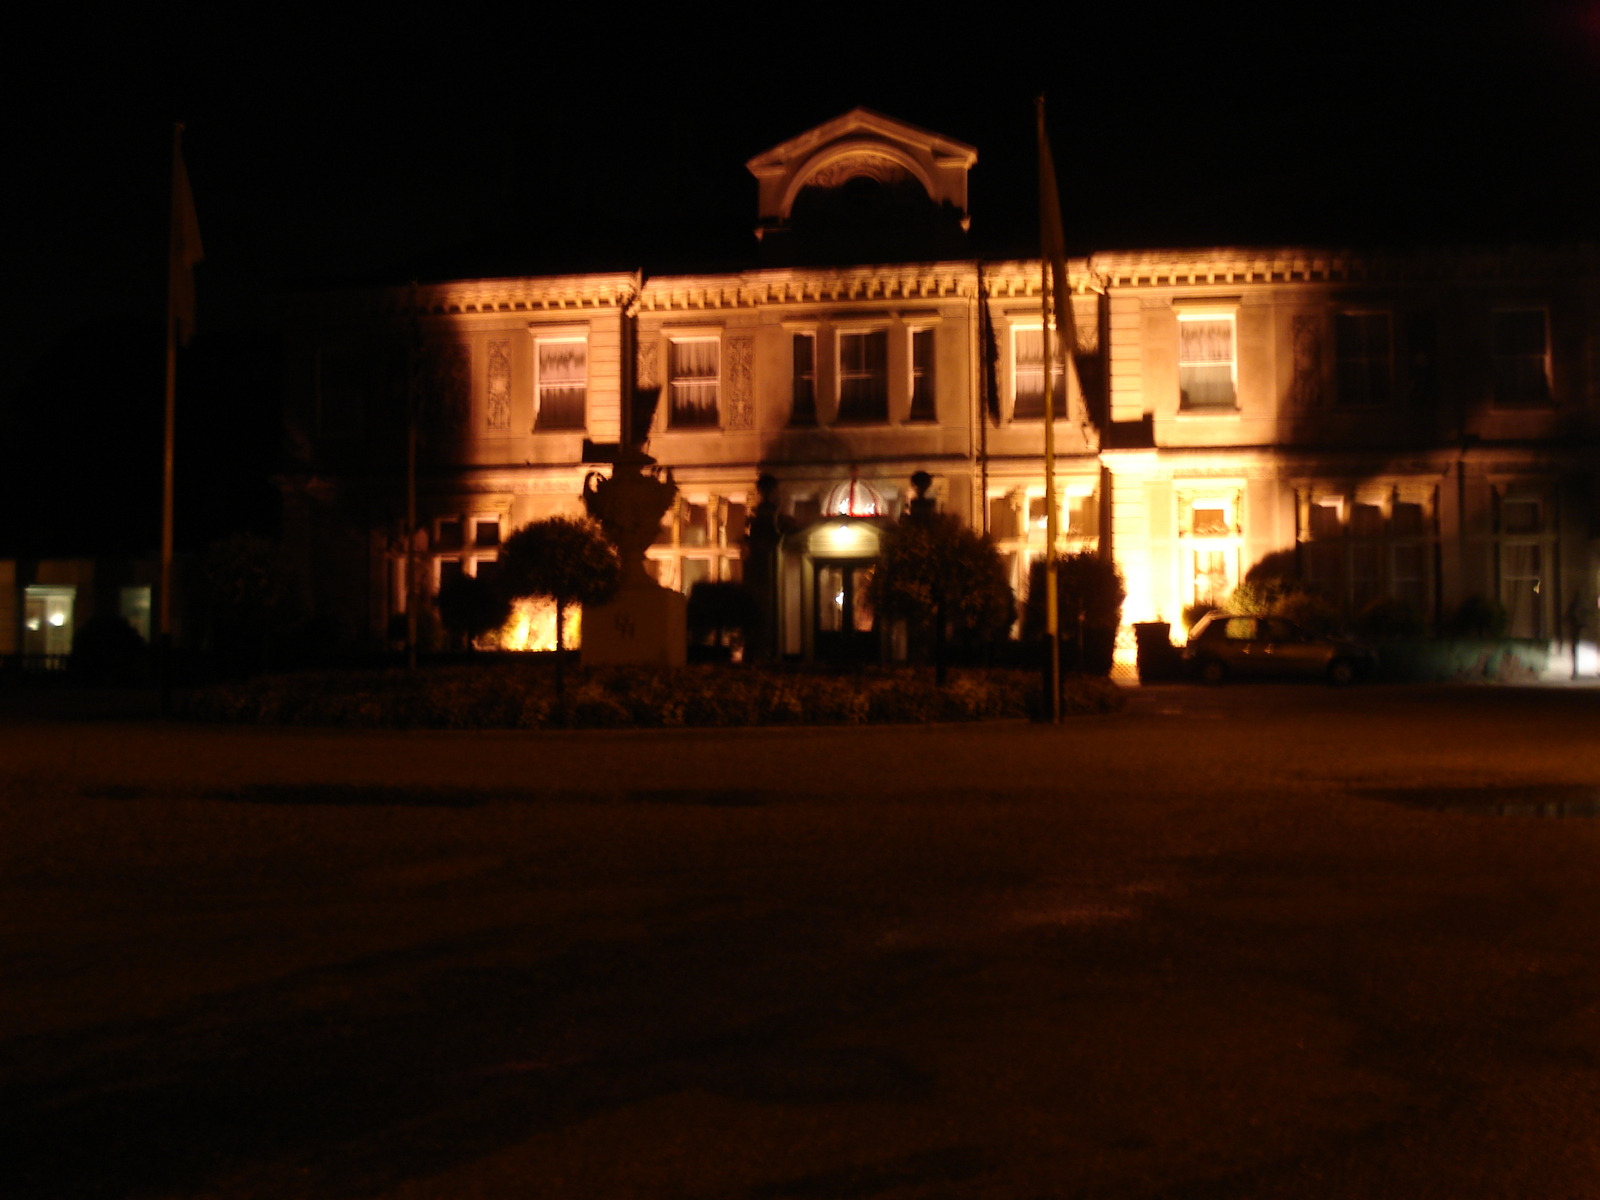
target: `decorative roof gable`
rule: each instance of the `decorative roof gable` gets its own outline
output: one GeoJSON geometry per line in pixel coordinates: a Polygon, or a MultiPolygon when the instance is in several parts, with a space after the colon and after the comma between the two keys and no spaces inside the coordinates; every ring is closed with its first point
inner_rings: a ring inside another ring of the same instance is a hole
{"type": "Polygon", "coordinates": [[[967,218],[967,173],[978,158],[974,147],[864,108],[856,108],[751,158],[746,165],[759,182],[759,232],[788,223],[801,190],[808,187],[835,188],[862,176],[889,185],[915,180],[935,206],[955,209],[965,225],[967,218]]]}

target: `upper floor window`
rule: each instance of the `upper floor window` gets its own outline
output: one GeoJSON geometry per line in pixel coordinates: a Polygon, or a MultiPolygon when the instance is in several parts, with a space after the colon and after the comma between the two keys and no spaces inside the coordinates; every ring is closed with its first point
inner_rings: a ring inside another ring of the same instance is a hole
{"type": "Polygon", "coordinates": [[[841,422],[886,422],[888,418],[888,330],[842,331],[837,334],[839,368],[838,372],[839,400],[837,419],[841,422]]]}
{"type": "Polygon", "coordinates": [[[716,337],[672,340],[670,347],[670,402],[669,425],[674,428],[715,428],[719,423],[719,341],[716,337]]]}
{"type": "Polygon", "coordinates": [[[937,419],[935,381],[935,331],[931,327],[910,330],[911,354],[911,399],[909,419],[913,421],[932,421],[937,419]]]}
{"type": "MultiPolygon", "coordinates": [[[[1013,393],[1012,416],[1014,420],[1042,420],[1044,416],[1044,375],[1043,334],[1040,327],[1012,327],[1012,387],[1013,393]]],[[[1065,379],[1058,353],[1052,374],[1053,384],[1054,414],[1058,419],[1065,416],[1065,379]]]]}
{"type": "Polygon", "coordinates": [[[1336,366],[1336,395],[1339,403],[1349,405],[1378,405],[1390,403],[1392,394],[1392,374],[1391,331],[1389,314],[1380,312],[1346,312],[1335,314],[1334,331],[1336,366]]]}
{"type": "Polygon", "coordinates": [[[816,425],[816,335],[811,332],[797,332],[792,335],[792,396],[790,424],[798,426],[816,425]]]}
{"type": "Polygon", "coordinates": [[[1546,313],[1543,309],[1499,310],[1493,314],[1492,342],[1493,364],[1493,398],[1496,405],[1536,405],[1549,403],[1551,399],[1549,372],[1548,336],[1546,313]]]}
{"type": "Polygon", "coordinates": [[[1232,315],[1197,312],[1178,314],[1179,351],[1178,362],[1181,409],[1187,410],[1235,409],[1237,405],[1237,368],[1235,352],[1235,323],[1232,315]]]}
{"type": "Polygon", "coordinates": [[[586,426],[587,367],[587,345],[584,339],[541,339],[536,342],[536,380],[537,406],[535,430],[583,430],[586,426]]]}

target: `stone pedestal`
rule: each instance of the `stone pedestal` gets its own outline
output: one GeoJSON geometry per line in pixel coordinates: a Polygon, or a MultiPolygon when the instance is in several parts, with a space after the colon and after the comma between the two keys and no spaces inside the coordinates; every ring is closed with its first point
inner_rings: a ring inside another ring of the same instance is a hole
{"type": "Polygon", "coordinates": [[[626,582],[609,603],[583,610],[580,658],[584,666],[631,664],[680,667],[686,663],[687,645],[686,596],[658,585],[647,578],[626,582]]]}

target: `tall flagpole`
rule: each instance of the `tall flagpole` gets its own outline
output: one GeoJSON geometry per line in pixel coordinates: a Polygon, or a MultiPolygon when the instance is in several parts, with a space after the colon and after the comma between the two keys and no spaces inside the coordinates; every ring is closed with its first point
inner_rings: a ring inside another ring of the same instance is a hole
{"type": "Polygon", "coordinates": [[[174,472],[175,404],[178,326],[180,318],[180,272],[185,269],[182,263],[183,230],[180,209],[183,203],[183,171],[181,153],[182,123],[174,123],[172,140],[172,170],[167,301],[165,328],[165,371],[162,508],[158,618],[158,632],[163,663],[163,684],[166,676],[165,661],[171,639],[171,594],[174,530],[174,472]]]}
{"type": "Polygon", "coordinates": [[[1054,186],[1053,170],[1047,170],[1048,145],[1045,122],[1045,102],[1042,94],[1036,98],[1039,151],[1041,246],[1041,332],[1044,391],[1044,455],[1046,523],[1046,631],[1051,722],[1061,721],[1061,681],[1057,565],[1058,519],[1055,484],[1055,458],[1052,330],[1052,249],[1048,215],[1058,204],[1054,186]]]}

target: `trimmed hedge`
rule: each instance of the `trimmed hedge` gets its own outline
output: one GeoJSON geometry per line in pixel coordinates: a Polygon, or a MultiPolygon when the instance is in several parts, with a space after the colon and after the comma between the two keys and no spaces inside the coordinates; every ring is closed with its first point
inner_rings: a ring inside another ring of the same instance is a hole
{"type": "MultiPolygon", "coordinates": [[[[917,723],[1034,716],[1042,698],[1037,674],[1028,671],[956,670],[945,688],[934,685],[930,672],[888,669],[855,673],[725,667],[645,668],[588,668],[570,672],[565,703],[557,702],[550,665],[539,662],[426,668],[418,671],[326,671],[279,675],[197,689],[177,698],[177,715],[194,721],[359,728],[476,729],[733,727],[763,725],[917,723]]],[[[1074,677],[1065,681],[1063,711],[1074,715],[1117,711],[1126,702],[1119,689],[1104,678],[1074,677]]]]}
{"type": "Polygon", "coordinates": [[[1505,683],[1526,683],[1542,678],[1549,665],[1549,642],[1520,639],[1460,639],[1375,641],[1379,657],[1378,679],[1406,682],[1460,682],[1489,681],[1505,683]]]}

